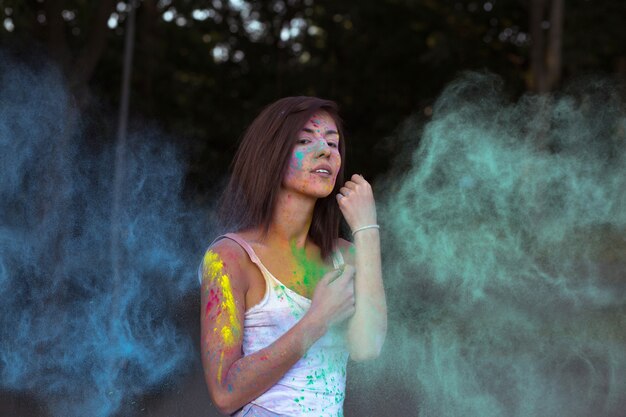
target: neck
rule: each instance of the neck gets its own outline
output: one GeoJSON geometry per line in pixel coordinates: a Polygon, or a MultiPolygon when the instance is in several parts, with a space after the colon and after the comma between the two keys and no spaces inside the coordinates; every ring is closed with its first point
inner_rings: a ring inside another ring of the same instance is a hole
{"type": "Polygon", "coordinates": [[[315,205],[317,199],[290,191],[285,190],[281,190],[278,197],[272,220],[267,237],[267,241],[283,246],[305,248],[312,219],[315,205]]]}

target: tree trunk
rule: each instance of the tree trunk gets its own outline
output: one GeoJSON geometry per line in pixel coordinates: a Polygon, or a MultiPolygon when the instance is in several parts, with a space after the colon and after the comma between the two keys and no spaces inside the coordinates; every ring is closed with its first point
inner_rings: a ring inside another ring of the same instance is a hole
{"type": "Polygon", "coordinates": [[[529,80],[529,89],[539,93],[548,92],[559,86],[562,70],[562,44],[564,13],[564,0],[530,0],[530,33],[531,37],[530,62],[531,76],[529,80]],[[547,35],[542,25],[546,18],[548,6],[550,6],[547,35]]]}
{"type": "Polygon", "coordinates": [[[550,15],[550,25],[547,49],[546,54],[546,70],[547,90],[553,90],[560,84],[562,68],[562,39],[563,31],[564,9],[564,0],[552,0],[550,15]]]}
{"type": "Polygon", "coordinates": [[[530,36],[531,34],[530,58],[531,76],[529,80],[529,88],[536,92],[542,92],[546,91],[544,72],[544,45],[545,41],[542,26],[542,22],[544,18],[545,4],[545,0],[530,0],[530,36]]]}

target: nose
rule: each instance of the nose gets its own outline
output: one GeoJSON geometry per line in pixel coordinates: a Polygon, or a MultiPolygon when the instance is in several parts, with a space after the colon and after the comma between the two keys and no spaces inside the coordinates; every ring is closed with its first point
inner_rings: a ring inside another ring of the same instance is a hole
{"type": "Polygon", "coordinates": [[[318,148],[316,152],[316,156],[319,158],[320,157],[330,157],[331,153],[331,151],[330,146],[326,143],[327,142],[323,140],[319,142],[318,148]]]}

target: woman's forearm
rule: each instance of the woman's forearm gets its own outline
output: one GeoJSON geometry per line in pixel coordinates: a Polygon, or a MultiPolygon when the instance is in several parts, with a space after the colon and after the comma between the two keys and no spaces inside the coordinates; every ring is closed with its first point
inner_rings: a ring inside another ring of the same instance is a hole
{"type": "Polygon", "coordinates": [[[305,315],[301,320],[272,344],[250,355],[240,358],[231,365],[221,385],[215,394],[213,399],[217,408],[223,413],[230,414],[259,396],[278,382],[283,375],[287,372],[326,331],[325,325],[310,315],[305,315]]]}
{"type": "Polygon", "coordinates": [[[379,355],[386,335],[387,325],[387,312],[385,295],[382,277],[379,230],[375,229],[368,229],[357,232],[354,236],[355,262],[356,273],[355,280],[355,312],[348,324],[347,334],[351,357],[355,360],[363,360],[375,358],[379,355]]]}

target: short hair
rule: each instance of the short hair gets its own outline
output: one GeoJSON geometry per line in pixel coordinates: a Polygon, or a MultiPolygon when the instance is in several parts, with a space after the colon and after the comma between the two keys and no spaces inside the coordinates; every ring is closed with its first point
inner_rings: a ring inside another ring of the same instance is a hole
{"type": "Polygon", "coordinates": [[[219,202],[218,217],[223,229],[229,231],[239,231],[254,227],[262,226],[264,234],[268,232],[279,192],[298,134],[314,113],[321,111],[327,112],[336,123],[339,135],[339,150],[341,157],[341,164],[333,190],[328,197],[317,199],[308,236],[320,247],[322,259],[327,259],[334,248],[335,241],[339,236],[341,213],[336,201],[336,195],[345,180],[344,172],[345,162],[345,142],[341,120],[338,115],[338,108],[335,102],[314,97],[298,96],[283,98],[265,107],[248,128],[244,134],[231,166],[231,176],[219,202]]]}

